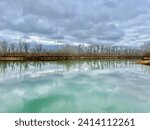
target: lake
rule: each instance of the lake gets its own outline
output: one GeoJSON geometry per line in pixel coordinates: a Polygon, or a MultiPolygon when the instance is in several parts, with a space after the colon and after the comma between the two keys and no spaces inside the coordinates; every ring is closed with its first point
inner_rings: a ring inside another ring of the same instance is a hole
{"type": "Polygon", "coordinates": [[[125,60],[122,61],[118,60],[96,60],[94,61],[88,60],[84,61],[75,61],[43,62],[0,62],[0,112],[16,112],[14,113],[23,112],[32,113],[39,112],[37,113],[50,112],[104,112],[108,113],[113,112],[150,112],[150,66],[146,66],[135,64],[136,61],[132,60],[129,61],[125,60]]]}

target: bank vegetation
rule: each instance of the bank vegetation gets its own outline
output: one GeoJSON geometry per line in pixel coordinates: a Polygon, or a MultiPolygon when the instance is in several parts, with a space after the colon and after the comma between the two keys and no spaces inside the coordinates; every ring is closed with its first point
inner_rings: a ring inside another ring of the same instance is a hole
{"type": "Polygon", "coordinates": [[[19,43],[8,43],[5,41],[0,41],[0,60],[6,60],[10,61],[23,60],[40,61],[59,60],[79,59],[137,59],[141,58],[144,54],[144,48],[133,48],[125,46],[121,46],[105,45],[101,44],[81,45],[72,45],[68,44],[62,45],[56,45],[55,48],[47,47],[45,47],[41,44],[32,44],[25,42],[20,41],[19,43]]]}

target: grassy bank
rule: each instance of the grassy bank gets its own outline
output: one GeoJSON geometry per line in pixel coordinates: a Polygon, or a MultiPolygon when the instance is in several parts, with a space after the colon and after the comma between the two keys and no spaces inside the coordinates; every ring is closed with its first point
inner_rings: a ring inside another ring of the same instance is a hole
{"type": "Polygon", "coordinates": [[[137,62],[138,64],[149,65],[150,65],[150,60],[141,60],[137,62]]]}
{"type": "Polygon", "coordinates": [[[75,60],[90,59],[141,59],[141,56],[124,56],[122,55],[114,56],[108,55],[110,56],[106,55],[108,56],[102,55],[104,56],[100,55],[55,55],[37,54],[29,55],[31,54],[28,54],[24,55],[6,55],[0,56],[0,61],[53,61],[68,60],[75,60]]]}
{"type": "Polygon", "coordinates": [[[148,56],[143,56],[142,59],[137,62],[138,64],[149,65],[150,65],[150,55],[146,55],[148,56]]]}

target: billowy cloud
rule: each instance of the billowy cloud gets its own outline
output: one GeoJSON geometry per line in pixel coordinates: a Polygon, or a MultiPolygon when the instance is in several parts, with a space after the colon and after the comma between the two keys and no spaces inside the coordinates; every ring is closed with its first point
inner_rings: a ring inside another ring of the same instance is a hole
{"type": "MultiPolygon", "coordinates": [[[[4,38],[4,33],[6,39],[8,34],[3,32],[11,32],[12,38],[18,36],[31,36],[46,37],[47,39],[62,40],[69,40],[78,42],[91,43],[110,43],[126,45],[132,45],[134,46],[143,44],[145,42],[150,41],[149,35],[150,33],[150,0],[89,0],[0,0],[0,39],[4,38]]],[[[10,38],[10,34],[8,37],[10,38]]]]}

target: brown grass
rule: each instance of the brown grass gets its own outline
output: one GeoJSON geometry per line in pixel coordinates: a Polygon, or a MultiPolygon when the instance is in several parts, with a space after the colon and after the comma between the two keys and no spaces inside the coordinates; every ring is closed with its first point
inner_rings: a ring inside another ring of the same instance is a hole
{"type": "Polygon", "coordinates": [[[52,61],[67,60],[73,60],[88,59],[140,59],[143,57],[139,56],[134,56],[130,55],[132,56],[121,55],[115,56],[117,55],[112,56],[114,55],[110,56],[112,55],[59,55],[53,54],[55,55],[45,54],[38,54],[34,53],[36,54],[30,54],[14,55],[6,55],[0,56],[0,61],[52,61]]]}

